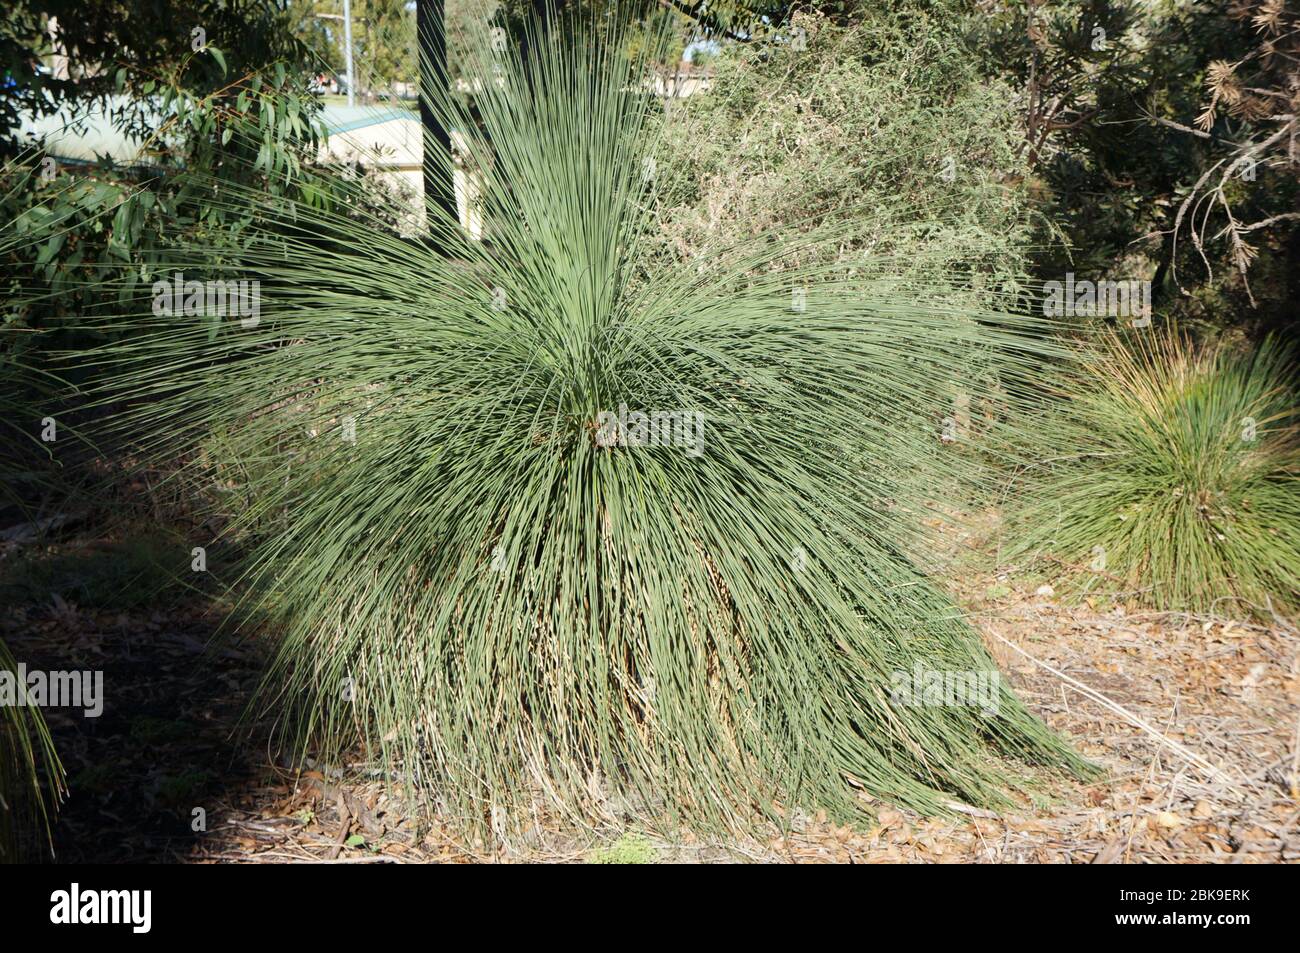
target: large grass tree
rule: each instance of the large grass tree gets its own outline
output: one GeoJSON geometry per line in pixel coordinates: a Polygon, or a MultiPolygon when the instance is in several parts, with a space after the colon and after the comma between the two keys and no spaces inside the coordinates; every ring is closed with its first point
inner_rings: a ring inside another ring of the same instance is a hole
{"type": "Polygon", "coordinates": [[[959,802],[996,806],[1031,780],[1025,764],[1087,770],[999,681],[980,705],[899,688],[901,674],[990,674],[995,666],[956,607],[906,556],[917,515],[973,464],[941,441],[955,393],[1011,392],[1037,359],[1031,323],[980,305],[940,268],[923,296],[814,253],[872,211],[862,207],[666,263],[654,234],[658,180],[675,158],[646,79],[653,52],[603,17],[505,50],[486,30],[478,54],[485,82],[471,105],[439,89],[429,103],[444,127],[464,131],[468,163],[481,170],[489,241],[473,242],[438,203],[427,208],[433,243],[411,242],[337,203],[294,203],[219,270],[201,246],[178,252],[176,271],[261,282],[257,317],[202,318],[142,306],[100,358],[113,368],[112,397],[132,407],[119,420],[148,455],[192,460],[200,489],[222,510],[226,531],[207,545],[209,567],[223,572],[237,551],[241,617],[274,634],[280,648],[262,691],[298,751],[338,760],[356,749],[463,822],[507,831],[540,804],[585,824],[627,817],[715,832],[822,808],[843,819],[866,814],[870,796],[933,812],[959,802]],[[679,426],[643,441],[651,421],[679,426]]]}

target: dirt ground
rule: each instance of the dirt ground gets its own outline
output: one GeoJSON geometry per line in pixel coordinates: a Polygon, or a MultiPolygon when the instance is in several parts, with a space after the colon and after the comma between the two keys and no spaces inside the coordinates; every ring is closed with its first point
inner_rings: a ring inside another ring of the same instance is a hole
{"type": "MultiPolygon", "coordinates": [[[[29,666],[103,668],[111,692],[102,718],[51,710],[49,718],[72,788],[54,832],[58,861],[222,863],[287,861],[368,863],[665,860],[694,862],[1259,863],[1300,861],[1300,632],[1284,619],[1252,623],[1205,617],[1127,612],[1113,605],[1066,605],[1045,580],[961,573],[956,592],[1008,678],[1028,705],[1108,771],[1096,784],[1059,783],[1049,796],[1001,817],[977,810],[951,818],[925,819],[880,805],[876,827],[864,832],[809,819],[791,836],[750,843],[667,843],[648,837],[577,833],[540,820],[523,843],[487,845],[457,841],[437,819],[417,821],[375,781],[349,780],[326,768],[298,774],[272,763],[256,723],[249,744],[236,728],[262,665],[248,648],[231,647],[204,654],[218,619],[189,600],[165,607],[83,608],[55,579],[49,594],[11,607],[0,622],[0,634],[29,666]]],[[[123,562],[108,543],[82,539],[59,546],[59,554],[123,562]]],[[[0,568],[16,557],[12,543],[0,556],[0,568]]]]}

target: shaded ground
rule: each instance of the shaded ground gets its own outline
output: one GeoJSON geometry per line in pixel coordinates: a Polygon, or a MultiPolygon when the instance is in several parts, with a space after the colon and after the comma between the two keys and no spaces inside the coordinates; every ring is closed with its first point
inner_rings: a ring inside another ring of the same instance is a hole
{"type": "Polygon", "coordinates": [[[542,817],[521,843],[491,844],[458,842],[436,818],[418,821],[364,772],[318,769],[295,775],[273,764],[258,729],[241,745],[234,729],[262,666],[252,646],[209,648],[218,616],[194,593],[159,590],[153,565],[185,558],[170,542],[80,538],[49,546],[0,542],[0,635],[29,667],[104,669],[106,702],[103,717],[86,720],[78,712],[50,711],[49,718],[72,789],[55,830],[58,861],[247,862],[307,861],[380,862],[552,861],[1071,862],[1300,862],[1300,633],[1283,619],[1254,625],[1206,617],[1128,614],[1108,604],[1067,607],[1037,580],[963,575],[958,593],[1005,673],[1029,705],[1110,772],[1094,785],[1063,784],[1048,798],[1001,817],[985,812],[928,820],[879,805],[879,824],[860,832],[808,818],[792,837],[745,844],[664,843],[646,837],[573,831],[542,817]],[[194,831],[197,808],[207,829],[194,831]]]}
{"type": "Polygon", "coordinates": [[[80,539],[66,545],[8,553],[0,568],[0,603],[8,607],[0,624],[0,636],[30,671],[102,671],[104,710],[95,718],[73,708],[47,708],[44,713],[68,778],[69,793],[54,829],[55,858],[63,862],[172,862],[186,859],[199,843],[194,810],[216,805],[225,792],[253,786],[263,771],[252,747],[238,744],[234,729],[260,668],[257,659],[242,649],[209,647],[218,619],[207,615],[201,601],[165,589],[163,559],[179,562],[186,554],[156,539],[130,543],[107,539],[80,539]]]}

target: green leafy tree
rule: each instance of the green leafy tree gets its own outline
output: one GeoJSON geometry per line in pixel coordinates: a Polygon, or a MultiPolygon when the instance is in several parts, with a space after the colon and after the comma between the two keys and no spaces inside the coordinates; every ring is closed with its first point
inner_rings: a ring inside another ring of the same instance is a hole
{"type": "Polygon", "coordinates": [[[224,170],[262,188],[268,198],[294,189],[304,161],[315,157],[317,103],[305,92],[310,49],[287,31],[295,21],[287,6],[240,3],[162,4],[154,19],[116,2],[73,4],[21,2],[0,36],[16,67],[0,100],[0,145],[11,153],[2,191],[8,237],[0,270],[8,296],[2,347],[16,348],[35,339],[26,330],[68,324],[68,318],[115,306],[130,296],[137,281],[151,282],[165,247],[180,231],[203,236],[215,246],[236,243],[260,202],[238,211],[211,201],[211,180],[197,191],[193,178],[224,170]],[[130,164],[104,158],[89,165],[69,164],[45,152],[44,143],[20,136],[17,116],[65,116],[74,137],[92,121],[106,124],[139,152],[130,164]],[[113,299],[105,299],[103,278],[115,271],[125,276],[113,299]],[[53,72],[40,64],[64,60],[53,72]],[[235,44],[230,50],[217,45],[224,38],[235,44]]]}

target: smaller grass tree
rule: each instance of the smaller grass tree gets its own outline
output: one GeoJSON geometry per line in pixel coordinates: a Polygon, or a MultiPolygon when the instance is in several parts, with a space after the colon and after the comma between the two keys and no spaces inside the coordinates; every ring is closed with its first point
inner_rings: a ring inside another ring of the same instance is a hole
{"type": "Polygon", "coordinates": [[[1064,372],[1055,401],[1039,431],[1042,463],[1029,468],[1025,481],[1013,491],[1007,532],[1012,559],[1045,552],[1069,569],[1067,586],[1078,593],[1100,593],[1163,610],[1233,612],[1295,611],[1300,602],[1300,433],[1291,353],[1272,339],[1247,352],[1227,346],[1195,347],[1173,330],[1108,335],[1082,352],[1079,362],[1064,372]]]}

